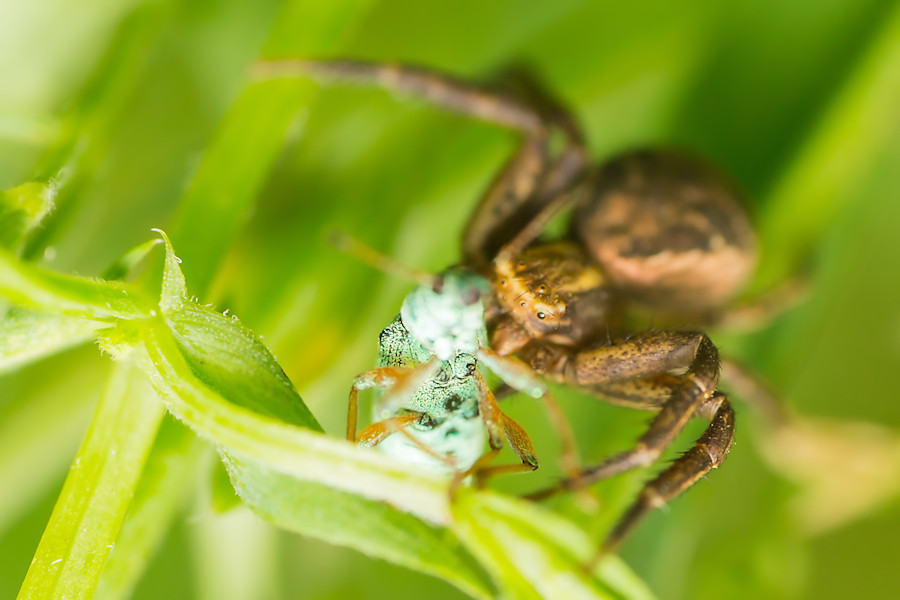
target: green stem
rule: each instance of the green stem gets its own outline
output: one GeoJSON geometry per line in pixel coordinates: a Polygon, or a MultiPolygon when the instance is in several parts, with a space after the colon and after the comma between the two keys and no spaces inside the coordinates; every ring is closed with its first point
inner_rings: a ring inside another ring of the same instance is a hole
{"type": "Polygon", "coordinates": [[[103,571],[95,597],[96,600],[108,600],[130,597],[147,565],[162,543],[171,523],[196,487],[199,466],[210,451],[208,445],[201,441],[191,430],[172,418],[167,418],[162,423],[140,479],[126,520],[122,526],[120,535],[103,571]]]}
{"type": "Polygon", "coordinates": [[[75,459],[19,594],[20,599],[91,597],[110,551],[114,546],[163,414],[163,409],[142,373],[130,364],[124,363],[116,366],[99,404],[89,431],[75,459]]]}

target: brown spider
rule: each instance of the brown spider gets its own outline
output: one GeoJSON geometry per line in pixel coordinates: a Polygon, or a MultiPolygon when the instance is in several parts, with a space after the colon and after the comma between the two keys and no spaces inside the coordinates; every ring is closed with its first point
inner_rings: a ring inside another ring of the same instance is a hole
{"type": "Polygon", "coordinates": [[[746,280],[755,265],[755,236],[732,190],[704,166],[691,159],[669,152],[649,151],[626,154],[593,171],[588,169],[581,132],[567,113],[545,99],[529,104],[501,92],[487,91],[448,76],[416,67],[349,61],[286,61],[260,63],[258,73],[266,77],[308,75],[318,78],[375,85],[416,96],[441,107],[515,130],[523,135],[520,148],[497,177],[469,219],[463,238],[464,264],[486,276],[493,283],[494,297],[488,312],[491,348],[500,355],[516,354],[541,374],[620,405],[658,412],[634,448],[585,469],[575,466],[574,443],[564,438],[569,475],[559,486],[532,495],[535,499],[586,485],[635,468],[653,465],[694,415],[712,421],[695,445],[652,480],[606,538],[602,551],[614,550],[645,514],[676,497],[725,459],[734,436],[734,412],[726,396],[717,390],[720,367],[718,351],[705,332],[671,329],[636,331],[629,329],[628,310],[638,306],[669,322],[711,323],[746,280]],[[575,204],[566,240],[535,242],[550,218],[568,204],[575,204]],[[554,136],[562,135],[563,149],[553,153],[554,136]]]}

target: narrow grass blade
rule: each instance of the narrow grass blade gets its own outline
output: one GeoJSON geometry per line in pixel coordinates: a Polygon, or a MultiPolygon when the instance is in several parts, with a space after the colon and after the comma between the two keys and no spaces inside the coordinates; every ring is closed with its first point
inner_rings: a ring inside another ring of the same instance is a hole
{"type": "Polygon", "coordinates": [[[196,474],[204,456],[208,456],[210,449],[187,427],[168,416],[162,423],[138,484],[128,514],[101,576],[94,599],[99,600],[110,600],[130,597],[141,575],[168,533],[167,526],[183,506],[189,496],[196,488],[196,474]]]}
{"type": "Polygon", "coordinates": [[[789,276],[805,258],[814,240],[833,219],[858,196],[853,192],[868,176],[872,165],[883,151],[894,143],[900,133],[900,112],[897,107],[900,94],[900,9],[897,5],[853,73],[772,192],[760,228],[763,253],[757,283],[760,289],[768,288],[789,276]]]}
{"type": "Polygon", "coordinates": [[[118,365],[101,400],[87,436],[75,460],[19,594],[20,599],[67,598],[89,598],[96,587],[106,559],[116,540],[162,416],[162,408],[140,372],[131,365],[124,363],[118,365]]]}

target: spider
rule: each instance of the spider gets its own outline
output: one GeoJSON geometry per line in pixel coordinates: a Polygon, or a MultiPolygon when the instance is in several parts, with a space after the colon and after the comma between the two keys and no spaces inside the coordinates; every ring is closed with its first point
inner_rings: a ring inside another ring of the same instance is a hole
{"type": "Polygon", "coordinates": [[[638,498],[606,536],[600,552],[613,552],[647,513],[675,498],[725,459],[734,437],[735,415],[727,396],[717,389],[721,362],[716,347],[702,330],[659,329],[650,331],[635,330],[626,315],[637,307],[674,322],[712,323],[744,283],[756,264],[754,232],[732,189],[704,165],[688,157],[665,151],[632,152],[591,170],[581,132],[569,114],[535,89],[528,90],[534,103],[418,67],[342,60],[322,61],[285,60],[258,64],[257,73],[265,77],[297,76],[374,85],[418,97],[440,107],[515,130],[522,136],[519,149],[502,169],[473,212],[462,236],[463,263],[492,282],[493,294],[487,310],[491,348],[500,356],[518,355],[537,373],[620,405],[657,413],[634,447],[590,467],[571,467],[577,460],[570,445],[563,456],[571,474],[557,486],[531,495],[538,499],[655,463],[693,416],[711,421],[696,443],[643,488],[638,498]],[[573,204],[569,234],[562,240],[543,242],[536,240],[552,217],[573,204]],[[562,150],[552,151],[561,136],[562,150]]]}

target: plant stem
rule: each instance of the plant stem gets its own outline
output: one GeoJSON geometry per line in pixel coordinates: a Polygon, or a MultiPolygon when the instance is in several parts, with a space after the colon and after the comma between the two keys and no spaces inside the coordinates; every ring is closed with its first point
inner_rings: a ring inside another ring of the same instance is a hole
{"type": "Polygon", "coordinates": [[[91,597],[107,559],[117,539],[120,527],[128,510],[148,453],[153,444],[163,413],[163,407],[141,372],[129,363],[119,363],[114,369],[107,387],[99,403],[89,431],[74,461],[19,594],[19,599],[91,597]]]}

